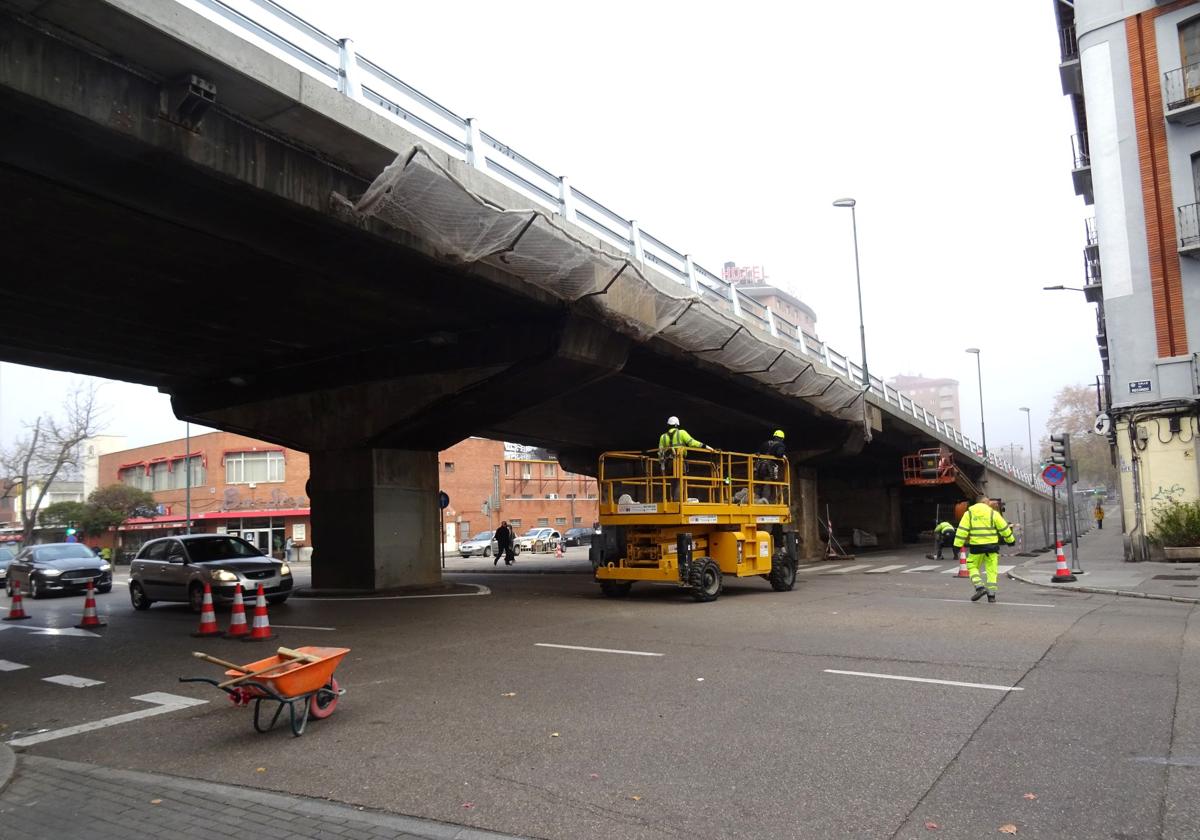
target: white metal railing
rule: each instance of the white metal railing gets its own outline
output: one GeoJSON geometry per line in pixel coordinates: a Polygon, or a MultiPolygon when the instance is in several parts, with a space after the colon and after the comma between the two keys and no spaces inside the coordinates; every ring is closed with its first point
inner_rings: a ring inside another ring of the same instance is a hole
{"type": "MultiPolygon", "coordinates": [[[[704,295],[716,298],[723,309],[763,331],[788,342],[803,355],[822,364],[856,386],[863,386],[862,367],[738,290],[736,286],[694,262],[689,254],[671,247],[641,228],[639,222],[622,216],[572,185],[567,177],[555,175],[481,129],[475,119],[462,117],[357,53],[352,40],[331,37],[272,0],[174,0],[395,122],[444,152],[505,184],[546,210],[586,230],[615,249],[704,295]]],[[[873,375],[866,389],[951,444],[979,457],[982,447],[873,375]]],[[[988,464],[1041,490],[1034,478],[988,452],[988,464]]]]}

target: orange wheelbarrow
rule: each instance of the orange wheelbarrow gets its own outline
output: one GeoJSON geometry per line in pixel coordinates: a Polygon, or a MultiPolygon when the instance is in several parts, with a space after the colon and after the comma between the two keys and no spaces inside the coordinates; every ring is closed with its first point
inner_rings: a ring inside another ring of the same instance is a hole
{"type": "Polygon", "coordinates": [[[289,711],[290,728],[295,737],[302,735],[309,719],[322,719],[332,715],[344,690],[333,676],[333,671],[351,649],[343,648],[306,646],[295,649],[279,648],[275,655],[242,666],[198,652],[193,653],[198,658],[226,667],[226,680],[220,681],[203,677],[180,677],[180,682],[201,682],[208,683],[227,693],[234,704],[243,707],[254,703],[253,724],[256,732],[265,733],[274,728],[285,708],[289,711]],[[262,707],[264,701],[273,702],[275,706],[269,722],[264,725],[262,707]]]}

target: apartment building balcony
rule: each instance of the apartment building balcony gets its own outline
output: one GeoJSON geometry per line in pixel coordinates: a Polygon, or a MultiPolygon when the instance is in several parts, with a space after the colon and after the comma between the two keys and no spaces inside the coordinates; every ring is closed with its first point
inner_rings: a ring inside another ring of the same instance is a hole
{"type": "Polygon", "coordinates": [[[1074,24],[1059,27],[1060,49],[1060,78],[1063,95],[1083,95],[1083,90],[1080,60],[1075,28],[1074,24]]]}
{"type": "Polygon", "coordinates": [[[1086,203],[1093,204],[1094,200],[1090,162],[1090,152],[1088,142],[1088,136],[1085,132],[1072,135],[1071,140],[1073,159],[1072,179],[1076,195],[1083,197],[1086,203]]]}
{"type": "Polygon", "coordinates": [[[1103,299],[1101,267],[1095,217],[1085,220],[1086,242],[1083,252],[1085,271],[1085,281],[1084,292],[1086,300],[1090,303],[1097,303],[1103,299]]]}
{"type": "Polygon", "coordinates": [[[1194,63],[1165,73],[1164,78],[1165,118],[1169,122],[1185,126],[1200,125],[1200,63],[1194,63]]]}
{"type": "Polygon", "coordinates": [[[1200,204],[1194,203],[1177,207],[1178,250],[1180,255],[1194,259],[1200,259],[1200,204]]]}

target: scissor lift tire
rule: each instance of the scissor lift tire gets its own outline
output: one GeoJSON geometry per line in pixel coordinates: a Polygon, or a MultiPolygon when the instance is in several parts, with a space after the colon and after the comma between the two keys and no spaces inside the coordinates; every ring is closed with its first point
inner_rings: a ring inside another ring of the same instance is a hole
{"type": "Polygon", "coordinates": [[[771,571],[767,577],[774,591],[790,591],[794,588],[797,572],[796,562],[785,551],[778,551],[774,557],[771,571]]]}
{"type": "Polygon", "coordinates": [[[694,559],[690,568],[689,582],[693,596],[698,602],[708,602],[715,601],[721,594],[723,587],[722,573],[717,563],[708,556],[694,559]]]}
{"type": "Polygon", "coordinates": [[[601,590],[604,595],[610,598],[623,598],[628,596],[632,586],[632,582],[600,581],[601,590]]]}

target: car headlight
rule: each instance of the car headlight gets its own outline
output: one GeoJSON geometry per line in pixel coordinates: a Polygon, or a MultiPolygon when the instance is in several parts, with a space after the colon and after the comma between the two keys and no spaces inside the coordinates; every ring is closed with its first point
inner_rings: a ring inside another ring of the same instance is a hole
{"type": "Polygon", "coordinates": [[[238,576],[233,572],[226,570],[219,570],[212,572],[211,576],[213,580],[221,582],[235,582],[238,580],[238,576]]]}
{"type": "Polygon", "coordinates": [[[281,576],[286,576],[291,575],[290,565],[284,562],[281,566],[280,572],[281,576]]]}
{"type": "Polygon", "coordinates": [[[108,563],[102,563],[99,567],[100,572],[106,572],[111,571],[112,566],[108,563]]]}
{"type": "Polygon", "coordinates": [[[35,571],[43,577],[57,577],[63,574],[62,570],[50,569],[41,569],[35,571]]]}

